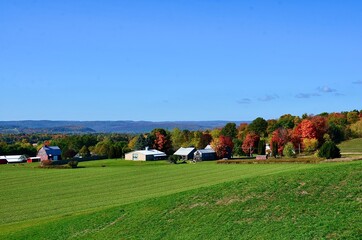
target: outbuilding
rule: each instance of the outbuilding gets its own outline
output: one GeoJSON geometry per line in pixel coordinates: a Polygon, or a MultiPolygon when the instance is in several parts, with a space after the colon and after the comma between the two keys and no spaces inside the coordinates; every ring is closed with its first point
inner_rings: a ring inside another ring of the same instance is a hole
{"type": "Polygon", "coordinates": [[[197,161],[212,160],[216,160],[217,158],[216,153],[209,144],[204,148],[206,149],[200,149],[196,151],[195,150],[194,156],[194,160],[197,161]]]}
{"type": "Polygon", "coordinates": [[[167,158],[167,156],[165,153],[155,149],[150,149],[146,148],[145,150],[138,150],[130,152],[125,154],[125,158],[126,160],[141,161],[148,161],[159,160],[163,160],[167,158]]]}
{"type": "Polygon", "coordinates": [[[0,156],[1,163],[5,163],[5,159],[6,161],[6,163],[17,163],[26,162],[27,159],[25,155],[6,155],[4,156],[0,156]]]}
{"type": "Polygon", "coordinates": [[[175,155],[181,156],[181,159],[184,160],[189,160],[194,158],[194,154],[196,151],[197,150],[193,147],[191,147],[185,148],[182,147],[178,149],[174,154],[175,155]]]}
{"type": "Polygon", "coordinates": [[[44,145],[38,152],[37,157],[40,157],[41,161],[49,160],[54,161],[61,160],[61,149],[57,146],[50,146],[44,145]]]}

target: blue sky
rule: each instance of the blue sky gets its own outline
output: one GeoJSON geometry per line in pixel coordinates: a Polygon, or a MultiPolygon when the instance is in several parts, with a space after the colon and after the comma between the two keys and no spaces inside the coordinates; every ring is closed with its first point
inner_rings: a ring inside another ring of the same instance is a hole
{"type": "Polygon", "coordinates": [[[313,114],[361,109],[362,85],[362,1],[317,0],[313,1],[223,1],[219,0],[131,1],[67,1],[31,1],[1,0],[0,5],[0,120],[148,120],[152,121],[195,120],[252,120],[258,117],[273,119],[287,113],[300,116],[304,113],[313,114]]]}

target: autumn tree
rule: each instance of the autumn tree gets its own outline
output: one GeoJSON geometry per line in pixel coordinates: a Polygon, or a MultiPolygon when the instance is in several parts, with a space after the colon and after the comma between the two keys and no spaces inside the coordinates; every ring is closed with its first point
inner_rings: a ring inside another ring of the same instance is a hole
{"type": "Polygon", "coordinates": [[[359,113],[356,109],[355,111],[348,112],[347,115],[347,121],[349,124],[353,124],[357,122],[359,119],[359,113]]]}
{"type": "Polygon", "coordinates": [[[247,130],[248,124],[246,123],[241,123],[237,129],[237,138],[240,140],[244,140],[247,134],[247,130]]]}
{"type": "Polygon", "coordinates": [[[207,145],[211,143],[212,139],[211,135],[207,132],[195,131],[194,133],[193,131],[193,136],[191,141],[191,145],[198,149],[202,149],[206,147],[207,145]]]}
{"type": "Polygon", "coordinates": [[[211,143],[211,145],[214,150],[215,151],[218,158],[231,158],[233,147],[234,146],[233,143],[232,138],[228,136],[222,136],[222,135],[218,137],[220,138],[214,139],[211,143]]]}
{"type": "Polygon", "coordinates": [[[279,155],[282,155],[285,144],[289,142],[291,138],[291,131],[292,130],[283,128],[279,128],[273,132],[271,140],[271,144],[274,151],[277,149],[274,149],[275,144],[272,143],[276,143],[278,147],[277,151],[279,155]]]}
{"type": "Polygon", "coordinates": [[[300,124],[301,137],[304,139],[304,138],[311,139],[313,138],[317,138],[317,131],[315,126],[312,121],[308,119],[304,119],[300,124]]]}
{"type": "Polygon", "coordinates": [[[352,134],[356,137],[362,137],[362,120],[360,120],[356,122],[350,126],[350,128],[352,132],[352,134]]]}
{"type": "Polygon", "coordinates": [[[252,132],[247,134],[244,141],[243,140],[242,148],[243,152],[247,154],[252,155],[256,149],[259,141],[260,139],[260,137],[256,134],[252,132]]]}
{"type": "Polygon", "coordinates": [[[184,141],[185,141],[183,132],[178,128],[174,128],[171,132],[171,137],[172,143],[174,150],[179,149],[182,145],[183,147],[184,141]]]}
{"type": "Polygon", "coordinates": [[[135,147],[138,137],[139,136],[136,136],[134,137],[130,140],[128,144],[128,148],[134,150],[140,150],[135,148],[135,147]]]}
{"type": "Polygon", "coordinates": [[[153,144],[153,148],[166,153],[166,154],[170,154],[172,151],[172,144],[170,135],[163,129],[155,129],[151,132],[152,138],[153,140],[154,138],[153,144]]]}
{"type": "Polygon", "coordinates": [[[212,130],[211,131],[210,133],[212,137],[214,139],[220,138],[219,137],[221,134],[221,129],[217,128],[216,128],[212,130]]]}
{"type": "Polygon", "coordinates": [[[314,117],[310,119],[314,126],[316,131],[316,139],[318,139],[319,143],[322,144],[324,140],[323,139],[324,134],[326,134],[328,129],[327,122],[327,118],[322,116],[314,116],[314,117]]]}

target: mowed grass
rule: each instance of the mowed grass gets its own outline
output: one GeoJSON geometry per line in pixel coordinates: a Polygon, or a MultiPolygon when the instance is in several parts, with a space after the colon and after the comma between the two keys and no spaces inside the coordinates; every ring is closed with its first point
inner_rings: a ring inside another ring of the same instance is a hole
{"type": "MultiPolygon", "coordinates": [[[[218,165],[224,173],[231,174],[229,167],[237,171],[261,172],[252,176],[241,178],[237,180],[154,198],[92,212],[60,218],[51,222],[27,228],[17,232],[8,233],[5,237],[11,239],[194,239],[361,239],[362,233],[362,161],[357,162],[310,165],[283,165],[283,167],[297,167],[298,171],[291,170],[268,175],[263,166],[272,168],[281,166],[275,165],[218,165]]],[[[197,165],[199,170],[204,168],[213,169],[213,164],[197,165]]]]}
{"type": "Polygon", "coordinates": [[[356,138],[358,139],[354,139],[346,141],[345,141],[338,145],[338,146],[340,149],[342,154],[355,154],[362,155],[362,138],[356,138]]]}
{"type": "Polygon", "coordinates": [[[66,217],[93,212],[108,208],[189,190],[234,180],[258,177],[292,171],[300,171],[311,168],[319,168],[321,165],[293,164],[247,165],[220,165],[213,162],[206,162],[194,164],[183,164],[173,165],[163,161],[159,162],[133,162],[122,160],[102,160],[104,161],[84,162],[79,164],[81,168],[75,169],[39,169],[37,163],[31,164],[12,164],[0,166],[0,178],[1,182],[0,189],[0,234],[5,235],[9,233],[66,217]]]}

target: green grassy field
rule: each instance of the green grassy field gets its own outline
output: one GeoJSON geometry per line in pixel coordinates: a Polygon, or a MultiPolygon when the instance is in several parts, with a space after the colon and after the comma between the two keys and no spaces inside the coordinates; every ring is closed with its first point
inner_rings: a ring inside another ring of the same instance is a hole
{"type": "Polygon", "coordinates": [[[344,154],[351,155],[355,154],[362,155],[362,138],[356,138],[358,139],[354,139],[347,141],[345,141],[338,145],[338,146],[341,150],[341,153],[344,154]]]}
{"type": "MultiPolygon", "coordinates": [[[[242,233],[240,229],[260,227],[265,228],[266,220],[263,214],[269,215],[270,219],[280,218],[275,227],[287,226],[292,227],[291,215],[296,216],[293,209],[296,206],[298,211],[312,211],[299,206],[289,191],[301,187],[300,195],[309,200],[305,204],[311,204],[312,210],[322,206],[321,201],[325,203],[326,199],[318,198],[317,193],[324,193],[323,189],[331,184],[330,179],[324,180],[325,176],[333,177],[336,170],[344,174],[337,181],[348,175],[348,171],[359,171],[359,181],[361,174],[361,162],[337,164],[305,164],[221,165],[210,162],[172,165],[165,162],[132,162],[120,160],[107,160],[81,163],[79,169],[36,169],[36,164],[12,165],[0,166],[0,177],[2,184],[0,188],[0,238],[11,239],[122,239],[206,239],[220,239],[225,233],[230,240],[242,233]],[[282,202],[277,203],[278,195],[288,194],[282,202]],[[288,215],[288,221],[284,223],[278,214],[288,215]],[[231,233],[230,228],[242,228],[231,233]],[[307,182],[306,186],[296,180],[307,182]],[[245,213],[248,220],[244,224],[245,213]],[[274,209],[279,211],[275,217],[274,209]],[[240,215],[239,221],[234,219],[240,215]],[[323,185],[321,190],[317,185],[323,185]],[[250,204],[244,209],[246,203],[250,204]]],[[[350,191],[356,198],[355,183],[347,182],[347,189],[339,189],[341,194],[350,191]]],[[[358,200],[351,198],[355,210],[358,205],[360,211],[361,195],[358,200]]],[[[351,219],[360,224],[361,219],[352,215],[351,219]]],[[[341,210],[341,219],[350,218],[341,210]]],[[[328,218],[336,226],[338,218],[334,220],[328,218]]],[[[269,234],[273,232],[271,227],[267,227],[269,234]]],[[[315,213],[314,220],[318,219],[319,214],[315,213]]],[[[353,236],[357,233],[353,230],[349,236],[353,236]]],[[[323,236],[324,231],[315,236],[323,236]]],[[[331,204],[337,204],[335,198],[331,204]]],[[[308,225],[300,227],[309,229],[308,225]]],[[[255,232],[255,237],[261,232],[255,232]]]]}

